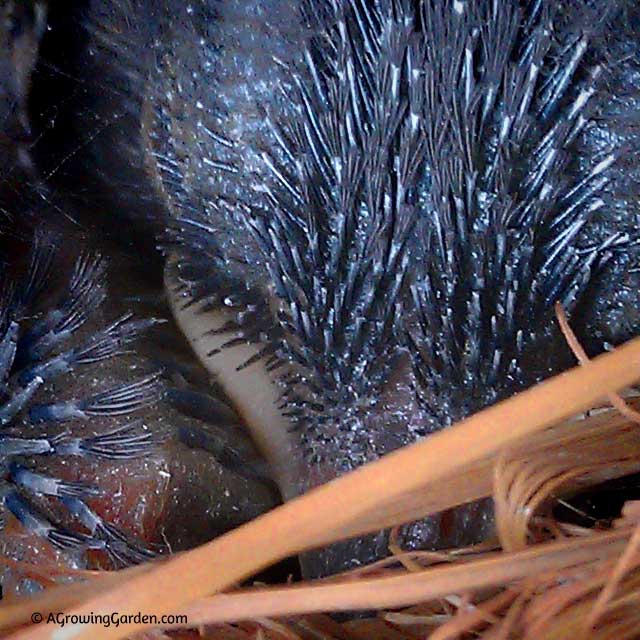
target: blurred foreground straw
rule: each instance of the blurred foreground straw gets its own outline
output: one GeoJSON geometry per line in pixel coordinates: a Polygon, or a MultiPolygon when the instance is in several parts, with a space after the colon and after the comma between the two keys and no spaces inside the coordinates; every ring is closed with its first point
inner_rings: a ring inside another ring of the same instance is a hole
{"type": "MultiPolygon", "coordinates": [[[[0,607],[0,629],[20,625],[26,611],[66,610],[72,613],[190,613],[190,624],[318,611],[399,607],[457,594],[485,598],[488,611],[504,611],[500,619],[479,613],[478,605],[462,605],[455,614],[437,607],[418,617],[421,621],[451,618],[431,637],[442,639],[456,625],[493,625],[484,638],[506,638],[527,617],[528,628],[545,629],[544,635],[521,635],[516,637],[566,638],[567,628],[581,634],[581,624],[606,625],[611,611],[635,611],[638,599],[637,551],[628,545],[633,536],[633,522],[612,531],[565,532],[543,508],[557,492],[569,493],[590,484],[637,470],[639,438],[633,436],[638,426],[612,412],[578,425],[559,422],[593,406],[640,378],[640,340],[635,340],[609,353],[477,414],[448,429],[353,472],[279,508],[195,550],[144,567],[90,579],[86,584],[51,588],[35,598],[0,607]],[[493,493],[503,552],[461,557],[451,564],[412,572],[389,568],[379,575],[362,574],[313,584],[213,596],[278,560],[342,538],[401,524],[493,493]],[[571,575],[581,594],[577,601],[585,608],[609,584],[611,593],[593,621],[585,616],[587,611],[565,606],[557,610],[572,615],[547,618],[537,602],[571,584],[571,575]],[[501,598],[500,608],[490,598],[501,598]]],[[[39,625],[16,632],[13,638],[97,639],[124,637],[143,627],[140,623],[115,627],[39,625]]],[[[606,635],[586,637],[624,638],[637,629],[638,614],[628,614],[606,635]]],[[[275,630],[263,625],[259,630],[265,638],[275,630]]]]}

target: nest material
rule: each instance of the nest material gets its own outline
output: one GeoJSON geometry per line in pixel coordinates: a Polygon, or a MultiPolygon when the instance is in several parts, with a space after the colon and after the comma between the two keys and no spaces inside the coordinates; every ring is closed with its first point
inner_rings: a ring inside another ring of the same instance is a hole
{"type": "Polygon", "coordinates": [[[22,567],[26,574],[39,579],[48,587],[38,596],[4,603],[0,608],[0,629],[17,639],[51,638],[61,629],[55,625],[19,627],[29,623],[32,611],[82,613],[100,612],[174,614],[187,613],[189,630],[169,626],[162,630],[145,630],[141,624],[67,627],[68,638],[152,637],[172,636],[236,639],[407,639],[428,637],[436,640],[479,637],[487,639],[532,638],[560,639],[580,637],[621,640],[640,636],[640,503],[628,503],[615,526],[583,528],[554,518],[552,507],[557,500],[600,482],[640,471],[639,415],[615,393],[640,378],[640,339],[478,414],[445,431],[362,468],[193,551],[131,569],[109,573],[86,573],[82,582],[62,585],[40,568],[22,567]],[[281,558],[352,535],[391,526],[489,495],[494,498],[498,539],[480,548],[406,553],[392,545],[389,559],[350,573],[316,582],[232,590],[234,585],[281,558]],[[326,613],[357,610],[376,610],[372,617],[339,623],[326,613]],[[575,414],[598,405],[606,397],[621,410],[600,409],[576,421],[575,414]]]}

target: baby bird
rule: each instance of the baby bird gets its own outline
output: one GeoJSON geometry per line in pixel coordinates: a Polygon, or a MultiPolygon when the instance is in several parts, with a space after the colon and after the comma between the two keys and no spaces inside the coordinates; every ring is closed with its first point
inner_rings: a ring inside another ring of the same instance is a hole
{"type": "MultiPolygon", "coordinates": [[[[90,158],[85,174],[144,238],[156,237],[167,258],[166,285],[176,319],[201,360],[225,390],[268,462],[285,500],[509,396],[565,368],[571,361],[553,323],[553,305],[558,302],[571,314],[587,347],[595,354],[632,336],[638,329],[638,196],[640,184],[638,117],[640,102],[639,9],[630,0],[415,0],[203,0],[191,3],[90,0],[72,19],[88,40],[72,71],[89,75],[66,122],[74,140],[88,141],[79,158],[90,158]],[[87,135],[105,126],[107,135],[87,135]]],[[[405,544],[432,548],[481,540],[491,526],[490,505],[478,504],[410,526],[404,531],[405,544]]],[[[305,574],[324,575],[384,554],[386,539],[384,533],[306,555],[305,574]]]]}
{"type": "MultiPolygon", "coordinates": [[[[207,377],[175,338],[177,332],[160,315],[169,316],[161,290],[145,277],[144,260],[89,233],[82,220],[83,213],[53,194],[38,172],[26,140],[14,139],[10,124],[21,121],[28,131],[28,78],[14,81],[36,58],[25,67],[24,49],[17,41],[38,25],[26,8],[7,5],[3,10],[21,22],[15,27],[6,15],[2,25],[12,45],[3,50],[1,83],[8,106],[4,115],[6,154],[2,157],[0,195],[3,206],[0,239],[0,551],[10,559],[36,563],[41,570],[91,567],[116,568],[149,560],[158,553],[186,548],[214,537],[275,505],[273,488],[264,479],[254,449],[240,431],[240,419],[206,383],[207,377]],[[192,518],[185,523],[185,510],[192,518]]],[[[20,567],[0,572],[3,594],[29,592],[41,586],[21,573],[20,567]]]]}

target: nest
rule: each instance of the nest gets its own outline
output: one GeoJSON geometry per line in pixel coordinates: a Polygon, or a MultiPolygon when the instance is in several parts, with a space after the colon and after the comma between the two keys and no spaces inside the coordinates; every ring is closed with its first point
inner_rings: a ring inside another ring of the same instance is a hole
{"type": "Polygon", "coordinates": [[[633,398],[624,399],[617,393],[640,379],[640,338],[589,362],[559,312],[559,320],[581,366],[475,415],[446,430],[325,485],[197,549],[119,572],[77,572],[71,584],[34,566],[13,565],[48,586],[39,595],[4,602],[0,608],[0,632],[14,639],[158,637],[295,640],[433,639],[446,640],[480,637],[487,640],[592,638],[621,640],[640,636],[640,503],[627,502],[618,520],[579,527],[557,516],[553,506],[590,487],[640,471],[639,415],[633,398]],[[392,542],[388,559],[330,579],[284,585],[236,587],[262,569],[282,559],[337,540],[401,524],[490,495],[494,500],[497,538],[479,547],[438,552],[405,552],[392,542]],[[65,626],[32,623],[32,613],[67,617],[65,626]],[[186,622],[172,618],[156,628],[136,614],[186,616],[186,622]],[[367,617],[348,616],[345,622],[329,613],[365,611],[367,617]],[[98,616],[117,612],[117,624],[100,622],[98,616]],[[83,616],[95,624],[73,624],[83,616]]]}

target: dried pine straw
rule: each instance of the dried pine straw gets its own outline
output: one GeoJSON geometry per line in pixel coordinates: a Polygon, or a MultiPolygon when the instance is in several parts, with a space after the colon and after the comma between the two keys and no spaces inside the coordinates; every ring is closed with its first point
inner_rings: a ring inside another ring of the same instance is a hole
{"type": "MultiPolygon", "coordinates": [[[[291,502],[195,550],[122,572],[87,575],[81,584],[51,586],[35,596],[0,605],[0,631],[17,639],[120,638],[140,632],[139,638],[161,637],[247,639],[406,640],[428,637],[437,640],[480,637],[486,640],[592,638],[598,640],[640,638],[640,506],[629,502],[616,527],[586,529],[558,521],[551,508],[558,500],[602,481],[640,471],[640,445],[636,411],[615,394],[640,378],[640,340],[635,340],[590,362],[577,350],[583,365],[473,416],[455,426],[377,461],[291,502]],[[232,590],[235,585],[282,558],[346,537],[404,523],[491,494],[495,503],[498,540],[483,547],[442,552],[403,552],[392,544],[393,558],[323,581],[232,590]],[[190,630],[144,630],[142,623],[113,626],[28,626],[32,611],[46,612],[188,614],[190,630]],[[378,612],[369,618],[338,622],[325,613],[360,609],[378,612]],[[579,420],[568,418],[608,400],[617,407],[579,420]]],[[[565,323],[566,336],[574,349],[573,338],[565,323]]]]}

